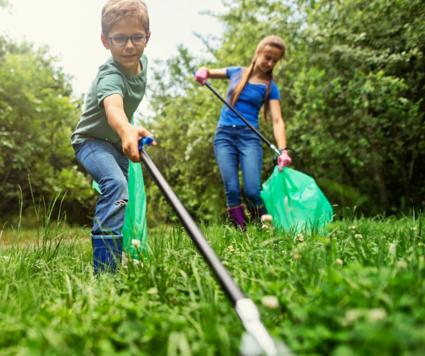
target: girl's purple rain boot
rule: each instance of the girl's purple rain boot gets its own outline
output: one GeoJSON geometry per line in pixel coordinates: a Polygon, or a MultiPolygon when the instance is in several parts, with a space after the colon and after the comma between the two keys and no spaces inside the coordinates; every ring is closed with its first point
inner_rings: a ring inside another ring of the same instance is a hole
{"type": "Polygon", "coordinates": [[[245,221],[246,219],[244,209],[242,205],[234,208],[229,208],[227,209],[228,215],[230,221],[235,227],[237,230],[239,226],[243,232],[246,232],[246,225],[245,221]]]}
{"type": "Polygon", "coordinates": [[[252,207],[250,204],[249,206],[249,210],[251,217],[251,222],[257,222],[261,223],[261,217],[266,214],[267,214],[267,210],[265,206],[266,205],[263,205],[259,207],[252,207]]]}

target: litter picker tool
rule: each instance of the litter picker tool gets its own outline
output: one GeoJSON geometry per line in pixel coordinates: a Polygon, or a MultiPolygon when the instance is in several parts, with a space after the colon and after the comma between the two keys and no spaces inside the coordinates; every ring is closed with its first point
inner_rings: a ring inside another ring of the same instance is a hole
{"type": "Polygon", "coordinates": [[[139,149],[141,160],[153,178],[155,182],[177,215],[188,234],[215,275],[220,284],[233,305],[246,330],[261,348],[264,353],[268,356],[288,356],[292,355],[286,346],[279,343],[275,343],[261,321],[258,309],[254,303],[244,295],[210,245],[192,218],[148,155],[144,148],[144,144],[151,145],[153,141],[153,137],[146,137],[139,141],[139,149]]]}
{"type": "MultiPolygon", "coordinates": [[[[251,124],[230,104],[214,89],[208,81],[204,84],[231,110],[242,120],[259,136],[261,140],[269,146],[277,156],[281,156],[281,152],[265,137],[251,124]]],[[[290,150],[294,152],[295,154],[299,153],[293,149],[289,147],[286,147],[285,150],[290,150]]],[[[197,72],[193,72],[194,76],[197,72]]]]}

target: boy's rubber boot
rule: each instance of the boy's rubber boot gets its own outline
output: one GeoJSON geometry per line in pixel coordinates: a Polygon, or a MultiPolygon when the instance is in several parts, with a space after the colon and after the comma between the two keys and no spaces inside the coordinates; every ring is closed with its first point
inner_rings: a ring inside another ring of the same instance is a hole
{"type": "Polygon", "coordinates": [[[228,209],[230,208],[227,209],[228,215],[230,221],[235,227],[237,230],[239,226],[243,232],[246,232],[246,218],[243,206],[237,206],[239,207],[228,209]]]}
{"type": "Polygon", "coordinates": [[[123,243],[123,239],[92,239],[93,252],[94,274],[96,275],[99,273],[106,272],[115,273],[117,269],[117,261],[122,262],[123,243]]]}
{"type": "Polygon", "coordinates": [[[249,209],[251,217],[251,222],[256,222],[261,223],[261,217],[266,214],[267,214],[267,210],[265,206],[266,205],[263,205],[259,207],[253,207],[249,205],[249,209]]]}

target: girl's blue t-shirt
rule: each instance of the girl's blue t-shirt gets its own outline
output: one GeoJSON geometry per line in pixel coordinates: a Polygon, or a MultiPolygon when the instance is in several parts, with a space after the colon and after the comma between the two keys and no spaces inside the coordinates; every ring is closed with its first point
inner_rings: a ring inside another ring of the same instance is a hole
{"type": "MultiPolygon", "coordinates": [[[[248,122],[254,126],[258,126],[258,118],[259,112],[265,101],[266,89],[267,84],[251,84],[247,82],[238,99],[234,107],[248,122]]],[[[218,125],[229,126],[237,125],[238,126],[242,126],[246,125],[238,116],[225,105],[224,105],[222,109],[218,125]]],[[[242,67],[227,67],[226,70],[227,76],[230,80],[230,84],[227,96],[227,101],[230,102],[230,93],[237,83],[241,80],[242,74],[242,67]]],[[[269,100],[280,100],[280,93],[276,84],[273,80],[271,83],[271,88],[269,96],[269,100]]]]}

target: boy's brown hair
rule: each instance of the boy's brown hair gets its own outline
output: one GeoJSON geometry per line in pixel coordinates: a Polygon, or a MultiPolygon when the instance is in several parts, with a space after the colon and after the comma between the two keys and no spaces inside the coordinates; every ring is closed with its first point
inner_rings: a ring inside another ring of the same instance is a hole
{"type": "Polygon", "coordinates": [[[104,6],[102,10],[101,22],[102,30],[102,34],[108,35],[110,30],[115,23],[120,20],[124,18],[132,18],[141,23],[147,35],[149,32],[149,19],[148,12],[146,4],[139,0],[109,0],[104,6]]]}

